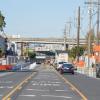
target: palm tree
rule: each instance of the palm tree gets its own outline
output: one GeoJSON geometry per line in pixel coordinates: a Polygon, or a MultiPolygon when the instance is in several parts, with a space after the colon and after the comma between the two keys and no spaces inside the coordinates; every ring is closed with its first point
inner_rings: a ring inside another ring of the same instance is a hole
{"type": "Polygon", "coordinates": [[[5,22],[5,18],[2,14],[0,10],[0,30],[2,33],[4,26],[5,28],[6,23],[5,22]]]}

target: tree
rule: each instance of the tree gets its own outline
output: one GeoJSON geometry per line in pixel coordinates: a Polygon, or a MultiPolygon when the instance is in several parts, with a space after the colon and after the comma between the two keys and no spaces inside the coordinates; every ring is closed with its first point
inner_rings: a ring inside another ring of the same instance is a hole
{"type": "Polygon", "coordinates": [[[83,46],[79,46],[79,48],[76,46],[74,47],[69,51],[69,55],[70,57],[75,59],[77,55],[77,51],[79,51],[79,56],[82,56],[83,55],[86,48],[83,46]]]}
{"type": "Polygon", "coordinates": [[[4,26],[5,28],[6,23],[5,22],[5,18],[2,14],[0,10],[0,30],[2,33],[4,26]]]}
{"type": "Polygon", "coordinates": [[[36,57],[36,53],[32,52],[29,52],[29,57],[30,59],[34,59],[36,57]]]}
{"type": "Polygon", "coordinates": [[[0,56],[1,58],[3,53],[1,47],[0,49],[0,56]]]}

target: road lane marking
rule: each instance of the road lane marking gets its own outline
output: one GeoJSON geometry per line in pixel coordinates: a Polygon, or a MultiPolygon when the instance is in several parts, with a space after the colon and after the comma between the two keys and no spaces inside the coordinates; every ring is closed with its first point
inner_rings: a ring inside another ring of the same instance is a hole
{"type": "Polygon", "coordinates": [[[40,95],[44,97],[49,97],[60,98],[71,99],[73,97],[66,96],[62,96],[50,95],[40,95]]]}
{"type": "Polygon", "coordinates": [[[58,83],[62,83],[60,82],[54,81],[56,82],[52,81],[48,81],[48,83],[53,83],[57,84],[58,83]]]}
{"type": "Polygon", "coordinates": [[[31,85],[36,86],[60,86],[60,84],[55,84],[43,83],[34,83],[31,85]]]}
{"type": "Polygon", "coordinates": [[[37,72],[33,72],[31,75],[26,78],[24,79],[26,80],[24,80],[13,89],[6,95],[1,99],[4,100],[8,100],[8,98],[9,98],[16,92],[18,91],[16,90],[20,90],[19,89],[25,82],[33,77],[36,73],[37,72]]]}
{"type": "MultiPolygon", "coordinates": [[[[46,91],[49,92],[51,90],[46,90],[34,89],[27,89],[25,90],[31,91],[35,91],[46,92],[46,91]]],[[[68,92],[70,90],[55,90],[53,91],[60,92],[68,92]]]]}
{"type": "Polygon", "coordinates": [[[0,83],[12,83],[12,81],[6,81],[2,80],[1,82],[0,80],[0,83]]]}
{"type": "Polygon", "coordinates": [[[54,91],[61,92],[68,92],[70,90],[56,90],[54,91]]]}
{"type": "Polygon", "coordinates": [[[25,97],[35,97],[37,95],[20,95],[18,96],[25,97]]]}
{"type": "Polygon", "coordinates": [[[86,96],[75,87],[74,85],[61,75],[54,69],[54,72],[56,72],[58,76],[62,78],[65,82],[65,83],[70,85],[74,91],[76,91],[82,98],[82,100],[88,100],[86,96]]]}
{"type": "Polygon", "coordinates": [[[13,86],[0,86],[0,89],[6,88],[9,89],[13,88],[13,86]]]}
{"type": "Polygon", "coordinates": [[[0,94],[0,98],[1,97],[4,95],[0,94]]]}
{"type": "Polygon", "coordinates": [[[25,90],[34,91],[41,91],[46,92],[44,91],[48,91],[50,90],[46,90],[34,89],[27,89],[25,90]]]}
{"type": "Polygon", "coordinates": [[[71,90],[75,91],[75,90],[72,86],[71,88],[70,86],[71,90]]]}

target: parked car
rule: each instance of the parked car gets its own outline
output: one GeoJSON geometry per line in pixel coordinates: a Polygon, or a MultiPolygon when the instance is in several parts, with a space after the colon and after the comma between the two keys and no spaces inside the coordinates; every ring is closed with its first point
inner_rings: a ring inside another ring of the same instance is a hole
{"type": "Polygon", "coordinates": [[[72,64],[68,63],[65,63],[60,67],[59,71],[61,74],[66,73],[70,73],[74,74],[74,70],[76,70],[72,64]]]}

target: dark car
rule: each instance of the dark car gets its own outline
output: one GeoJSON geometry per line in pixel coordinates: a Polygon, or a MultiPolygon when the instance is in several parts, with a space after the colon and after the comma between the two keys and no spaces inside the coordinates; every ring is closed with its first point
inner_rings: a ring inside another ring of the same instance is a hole
{"type": "Polygon", "coordinates": [[[74,71],[75,69],[73,65],[68,63],[63,64],[60,68],[59,71],[61,74],[66,73],[70,73],[74,74],[74,71]]]}
{"type": "Polygon", "coordinates": [[[100,63],[96,64],[96,77],[99,78],[100,78],[100,63]]]}

